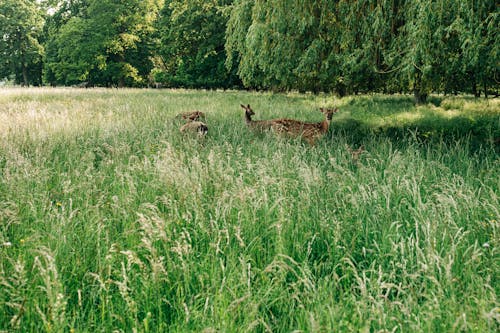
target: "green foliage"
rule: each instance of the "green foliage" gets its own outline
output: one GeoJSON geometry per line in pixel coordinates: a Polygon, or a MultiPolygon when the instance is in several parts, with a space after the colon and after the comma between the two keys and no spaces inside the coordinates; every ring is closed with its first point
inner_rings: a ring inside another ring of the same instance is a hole
{"type": "Polygon", "coordinates": [[[226,17],[224,13],[225,8],[233,1],[221,0],[202,1],[175,0],[166,1],[157,24],[158,47],[157,51],[158,57],[158,70],[155,76],[156,81],[170,87],[216,88],[221,87],[226,88],[238,85],[238,79],[234,73],[226,71],[224,65],[226,54],[224,49],[226,17]]]}
{"type": "Polygon", "coordinates": [[[2,0],[0,3],[0,79],[5,77],[14,76],[16,83],[27,86],[31,84],[40,85],[41,81],[42,58],[44,49],[40,41],[44,22],[44,16],[38,2],[34,0],[2,0]]]}
{"type": "Polygon", "coordinates": [[[495,1],[457,0],[358,0],[354,1],[244,0],[146,0],[83,0],[19,1],[7,0],[2,3],[1,26],[3,37],[0,43],[0,77],[15,77],[18,82],[39,84],[41,68],[45,84],[58,85],[88,84],[106,86],[151,86],[202,88],[244,88],[288,91],[335,92],[339,95],[373,92],[396,93],[413,93],[417,103],[425,103],[430,92],[450,94],[471,93],[477,96],[499,93],[499,12],[495,1]]]}
{"type": "MultiPolygon", "coordinates": [[[[95,85],[116,86],[128,86],[145,85],[153,65],[150,59],[151,55],[151,41],[154,23],[162,1],[158,0],[140,1],[128,1],[107,0],[103,1],[88,1],[84,8],[79,2],[78,13],[62,24],[57,20],[53,20],[48,47],[46,79],[52,84],[73,84],[81,82],[88,82],[95,85]]],[[[60,10],[66,13],[67,7],[60,10]]]]}
{"type": "Polygon", "coordinates": [[[490,89],[498,89],[498,12],[493,1],[460,1],[454,0],[432,1],[395,1],[383,0],[361,1],[252,1],[243,0],[235,2],[230,15],[226,35],[226,49],[229,55],[227,63],[229,68],[238,68],[238,73],[246,86],[281,90],[335,91],[340,94],[374,91],[395,92],[413,92],[417,102],[425,102],[427,95],[432,91],[477,93],[479,85],[486,92],[490,89]]]}

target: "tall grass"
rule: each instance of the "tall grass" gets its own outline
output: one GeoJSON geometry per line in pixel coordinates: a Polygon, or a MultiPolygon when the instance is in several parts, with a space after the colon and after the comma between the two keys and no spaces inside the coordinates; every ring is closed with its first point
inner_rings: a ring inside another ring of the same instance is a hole
{"type": "Polygon", "coordinates": [[[500,136],[500,110],[498,100],[434,97],[432,104],[415,108],[405,96],[364,96],[339,99],[330,95],[275,94],[250,92],[44,89],[3,89],[0,94],[0,331],[39,332],[187,332],[268,332],[393,331],[399,332],[444,331],[496,332],[500,329],[499,282],[500,211],[499,198],[500,162],[494,140],[500,136]],[[246,129],[239,103],[250,103],[258,120],[282,116],[320,122],[319,106],[339,106],[340,110],[329,134],[312,147],[297,140],[276,139],[271,133],[257,134],[246,129]],[[196,109],[206,111],[209,134],[204,140],[181,135],[176,113],[196,109]],[[366,152],[355,162],[347,148],[365,145],[366,152]]]}

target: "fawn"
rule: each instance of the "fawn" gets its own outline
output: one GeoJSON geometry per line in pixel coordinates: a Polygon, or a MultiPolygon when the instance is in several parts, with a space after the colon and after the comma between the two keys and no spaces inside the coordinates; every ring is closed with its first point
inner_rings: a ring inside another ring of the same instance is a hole
{"type": "Polygon", "coordinates": [[[188,112],[184,112],[177,115],[176,118],[182,118],[188,122],[180,128],[180,132],[185,133],[189,132],[196,133],[201,137],[205,136],[208,131],[208,126],[203,122],[199,119],[205,119],[205,114],[200,111],[192,111],[188,112]]]}
{"type": "Polygon", "coordinates": [[[300,137],[306,141],[311,145],[314,145],[315,141],[327,133],[333,115],[338,112],[338,108],[330,109],[320,108],[320,111],[325,115],[325,119],[321,122],[315,123],[311,123],[288,119],[277,119],[271,121],[271,128],[278,134],[290,137],[300,137]]]}
{"type": "Polygon", "coordinates": [[[347,149],[351,155],[352,161],[352,163],[356,165],[359,159],[361,154],[362,154],[366,151],[364,145],[361,145],[358,149],[354,150],[350,147],[351,146],[346,145],[347,149]]]}
{"type": "Polygon", "coordinates": [[[199,134],[197,135],[201,137],[202,137],[206,135],[208,131],[208,128],[206,124],[200,121],[190,121],[184,125],[180,128],[180,132],[184,133],[191,132],[199,134]]]}
{"type": "Polygon", "coordinates": [[[201,119],[205,119],[205,113],[204,113],[200,111],[191,111],[187,112],[184,112],[177,115],[176,118],[181,118],[188,121],[196,121],[201,119]]]}
{"type": "Polygon", "coordinates": [[[245,111],[245,118],[246,124],[249,128],[260,131],[264,131],[269,129],[272,127],[273,121],[274,120],[264,120],[256,121],[251,119],[252,116],[256,114],[254,112],[251,108],[249,104],[247,104],[247,106],[240,104],[240,105],[245,111]]]}

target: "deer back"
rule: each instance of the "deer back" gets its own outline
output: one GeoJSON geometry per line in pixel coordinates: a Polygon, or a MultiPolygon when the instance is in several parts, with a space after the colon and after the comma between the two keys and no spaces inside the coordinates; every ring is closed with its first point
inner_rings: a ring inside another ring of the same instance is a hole
{"type": "Polygon", "coordinates": [[[205,113],[200,111],[190,111],[188,112],[184,112],[177,115],[176,118],[181,118],[188,121],[195,121],[203,119],[205,119],[205,113]]]}
{"type": "Polygon", "coordinates": [[[204,122],[198,121],[192,121],[187,123],[180,128],[180,132],[185,133],[189,132],[196,133],[201,136],[202,136],[206,135],[208,131],[208,127],[207,126],[204,122]]]}
{"type": "Polygon", "coordinates": [[[290,119],[278,119],[273,121],[272,128],[276,133],[283,135],[294,137],[301,137],[310,143],[313,144],[316,139],[323,135],[328,131],[330,122],[332,118],[332,115],[339,111],[336,109],[328,109],[320,108],[320,111],[325,114],[325,119],[321,122],[304,122],[296,120],[290,119]]]}

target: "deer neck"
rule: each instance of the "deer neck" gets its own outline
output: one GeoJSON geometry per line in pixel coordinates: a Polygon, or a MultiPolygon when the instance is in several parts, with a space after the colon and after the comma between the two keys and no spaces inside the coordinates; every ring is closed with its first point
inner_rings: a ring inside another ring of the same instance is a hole
{"type": "Polygon", "coordinates": [[[331,121],[327,118],[324,118],[326,119],[322,122],[321,123],[321,132],[327,132],[329,128],[330,122],[331,121]]]}
{"type": "Polygon", "coordinates": [[[247,112],[245,112],[245,120],[247,125],[250,125],[252,122],[251,115],[247,112]]]}

